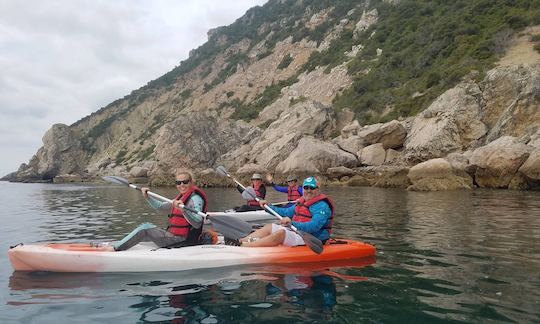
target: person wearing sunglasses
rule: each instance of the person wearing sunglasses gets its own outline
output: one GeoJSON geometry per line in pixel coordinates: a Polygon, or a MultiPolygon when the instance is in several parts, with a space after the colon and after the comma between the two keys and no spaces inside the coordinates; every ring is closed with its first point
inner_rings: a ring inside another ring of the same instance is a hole
{"type": "MultiPolygon", "coordinates": [[[[264,199],[266,195],[266,188],[263,182],[262,176],[258,173],[254,173],[251,178],[251,185],[255,191],[257,198],[264,199]]],[[[234,208],[235,211],[240,212],[259,210],[263,209],[255,199],[247,200],[247,204],[234,208]]],[[[238,184],[237,189],[241,194],[245,190],[238,184]]]]}
{"type": "MultiPolygon", "coordinates": [[[[330,238],[334,211],[334,207],[332,202],[329,197],[321,193],[318,181],[313,177],[308,177],[303,182],[303,197],[297,200],[296,204],[285,208],[267,205],[283,217],[279,224],[267,224],[262,228],[239,240],[240,246],[255,247],[262,247],[282,245],[289,246],[303,245],[305,244],[301,236],[290,230],[290,225],[294,226],[299,230],[313,235],[324,243],[330,238]]],[[[260,201],[261,206],[265,205],[267,201],[260,201]]]]}
{"type": "Polygon", "coordinates": [[[297,177],[294,175],[289,175],[286,181],[288,186],[282,186],[276,185],[273,181],[273,177],[271,174],[267,174],[266,178],[269,183],[273,186],[274,190],[280,192],[287,193],[287,199],[289,203],[281,207],[289,207],[294,204],[294,202],[301,198],[303,195],[303,191],[302,187],[297,185],[297,177]]]}
{"type": "Polygon", "coordinates": [[[194,184],[192,174],[188,171],[181,171],[176,174],[175,183],[177,189],[179,193],[172,202],[163,202],[151,197],[147,193],[149,189],[145,187],[141,188],[142,194],[151,207],[163,213],[167,213],[169,216],[167,229],[160,228],[150,223],[145,223],[139,226],[122,240],[112,245],[115,251],[127,250],[142,241],[152,241],[159,247],[175,247],[199,244],[199,240],[201,236],[203,227],[203,217],[197,214],[183,209],[179,205],[184,205],[192,208],[198,211],[207,212],[208,201],[205,193],[194,184]]]}

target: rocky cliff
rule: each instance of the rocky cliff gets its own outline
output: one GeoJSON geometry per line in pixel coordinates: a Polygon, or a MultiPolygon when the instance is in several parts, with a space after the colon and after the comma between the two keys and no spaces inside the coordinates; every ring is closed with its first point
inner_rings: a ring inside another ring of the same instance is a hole
{"type": "Polygon", "coordinates": [[[177,167],[189,167],[199,175],[199,181],[207,185],[218,185],[224,182],[210,170],[220,164],[243,176],[255,172],[274,172],[278,181],[290,173],[319,175],[325,181],[337,184],[406,187],[415,190],[432,190],[480,187],[525,189],[538,187],[540,182],[540,54],[533,49],[540,34],[540,28],[521,26],[488,36],[503,43],[469,68],[466,54],[458,63],[468,68],[446,74],[431,70],[440,55],[435,34],[416,33],[414,37],[434,57],[430,63],[419,57],[423,67],[414,66],[421,89],[397,78],[403,73],[404,58],[395,62],[397,54],[380,45],[382,34],[391,42],[390,23],[397,13],[411,6],[415,1],[302,1],[274,0],[261,7],[253,8],[232,25],[210,31],[208,42],[190,53],[190,58],[162,77],[69,126],[56,124],[43,136],[43,146],[30,161],[7,178],[14,181],[39,181],[57,179],[92,179],[107,174],[148,178],[155,183],[164,183],[177,167]],[[372,76],[386,70],[389,88],[377,88],[372,76]],[[388,72],[388,62],[397,67],[388,72]]]}

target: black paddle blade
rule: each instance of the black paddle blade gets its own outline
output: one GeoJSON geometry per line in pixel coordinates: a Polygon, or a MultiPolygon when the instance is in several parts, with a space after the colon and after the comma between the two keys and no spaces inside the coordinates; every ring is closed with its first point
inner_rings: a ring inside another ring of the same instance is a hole
{"type": "Polygon", "coordinates": [[[321,254],[323,251],[323,245],[322,241],[310,234],[302,231],[297,231],[297,232],[303,239],[305,243],[313,252],[317,254],[321,254]]]}
{"type": "Polygon", "coordinates": [[[216,169],[216,171],[221,175],[226,176],[228,177],[229,175],[226,169],[222,166],[218,166],[216,169]]]}
{"type": "Polygon", "coordinates": [[[207,218],[211,221],[212,225],[216,231],[224,235],[225,237],[233,239],[239,239],[244,237],[250,234],[252,230],[252,225],[242,220],[232,216],[222,215],[224,216],[208,216],[207,218]]]}
{"type": "Polygon", "coordinates": [[[112,183],[119,184],[129,186],[129,184],[130,184],[128,180],[122,177],[116,176],[104,176],[101,178],[112,183]]]}

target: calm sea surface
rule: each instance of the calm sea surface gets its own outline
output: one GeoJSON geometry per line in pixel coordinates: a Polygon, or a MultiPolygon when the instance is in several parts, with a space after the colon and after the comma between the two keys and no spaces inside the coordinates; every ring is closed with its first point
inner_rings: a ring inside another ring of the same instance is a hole
{"type": "MultiPolygon", "coordinates": [[[[363,323],[540,323],[540,192],[488,191],[464,191],[421,193],[400,190],[369,188],[328,188],[324,191],[336,202],[335,236],[367,241],[377,247],[377,259],[357,268],[338,268],[310,273],[297,268],[273,269],[268,268],[250,269],[235,268],[182,272],[107,274],[14,273],[7,258],[8,246],[21,242],[69,242],[119,239],[143,221],[164,225],[167,218],[153,212],[136,191],[114,185],[80,185],[16,184],[0,182],[0,246],[3,252],[0,258],[0,323],[285,323],[308,322],[363,323]]],[[[209,189],[210,210],[222,210],[241,204],[242,198],[235,189],[209,189]]],[[[282,193],[270,192],[269,201],[281,201],[286,198],[282,193]]],[[[171,197],[175,189],[156,189],[158,193],[171,197]]]]}

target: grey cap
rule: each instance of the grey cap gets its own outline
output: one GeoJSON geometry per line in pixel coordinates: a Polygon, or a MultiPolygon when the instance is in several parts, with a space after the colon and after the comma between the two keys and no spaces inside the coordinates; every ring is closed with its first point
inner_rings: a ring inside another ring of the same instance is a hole
{"type": "Polygon", "coordinates": [[[291,181],[297,181],[297,177],[294,175],[290,175],[288,176],[286,181],[288,182],[291,181]]]}
{"type": "Polygon", "coordinates": [[[254,173],[251,178],[252,180],[257,179],[263,180],[262,179],[262,178],[261,174],[257,173],[254,173]]]}

